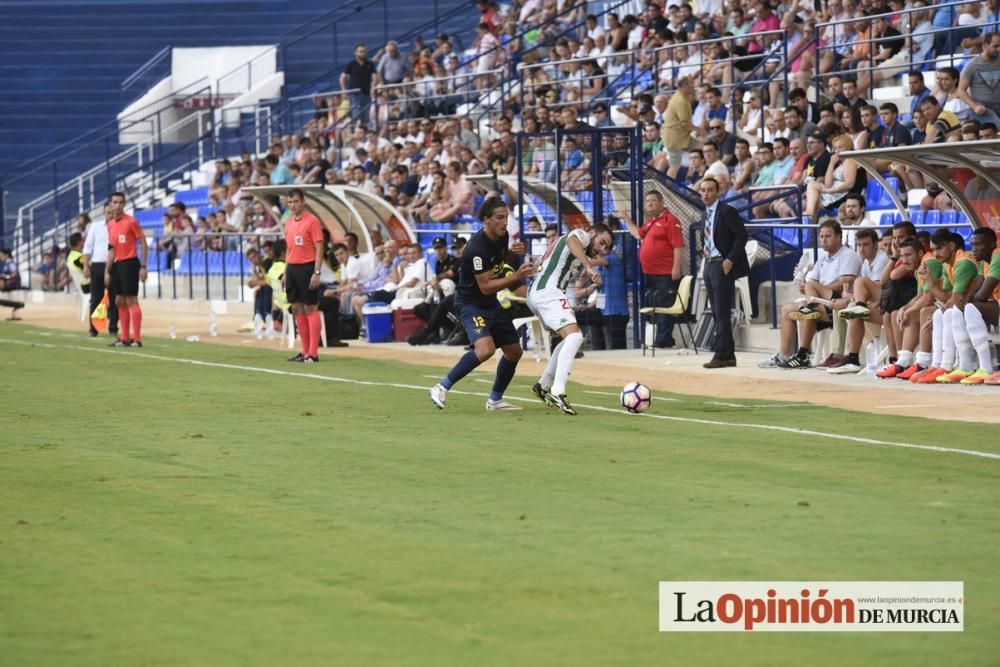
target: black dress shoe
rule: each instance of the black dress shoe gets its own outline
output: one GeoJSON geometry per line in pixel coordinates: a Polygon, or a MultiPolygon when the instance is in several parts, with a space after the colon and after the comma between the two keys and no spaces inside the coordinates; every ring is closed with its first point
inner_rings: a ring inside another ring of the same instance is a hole
{"type": "Polygon", "coordinates": [[[469,344],[468,337],[463,327],[457,331],[447,340],[445,344],[451,346],[464,346],[469,344]]]}
{"type": "Polygon", "coordinates": [[[328,339],[327,342],[326,347],[331,348],[344,348],[348,347],[348,343],[336,339],[332,340],[328,339]]]}
{"type": "Polygon", "coordinates": [[[708,369],[725,368],[723,367],[735,366],[735,360],[713,359],[703,365],[704,368],[708,369]]]}
{"type": "Polygon", "coordinates": [[[421,328],[417,330],[406,339],[408,344],[413,346],[425,344],[430,332],[425,328],[421,328]]]}

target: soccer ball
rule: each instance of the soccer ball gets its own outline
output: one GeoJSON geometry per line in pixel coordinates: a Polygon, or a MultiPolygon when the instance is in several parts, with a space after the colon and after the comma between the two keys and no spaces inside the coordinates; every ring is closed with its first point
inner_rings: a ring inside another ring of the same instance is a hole
{"type": "Polygon", "coordinates": [[[620,402],[621,406],[631,413],[640,413],[646,410],[650,407],[652,397],[649,388],[638,382],[630,382],[624,386],[620,395],[620,402]]]}

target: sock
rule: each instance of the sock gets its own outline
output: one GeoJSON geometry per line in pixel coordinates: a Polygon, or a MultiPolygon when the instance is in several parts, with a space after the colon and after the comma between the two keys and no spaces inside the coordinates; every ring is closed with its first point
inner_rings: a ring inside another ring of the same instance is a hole
{"type": "Polygon", "coordinates": [[[952,334],[957,350],[959,362],[959,368],[966,370],[975,370],[975,352],[967,330],[964,316],[962,311],[958,308],[951,308],[945,313],[946,319],[951,328],[952,334]]]}
{"type": "Polygon", "coordinates": [[[255,313],[253,323],[254,321],[254,330],[255,334],[261,332],[263,328],[263,318],[259,313],[255,313]]]}
{"type": "Polygon", "coordinates": [[[956,361],[956,346],[952,328],[948,325],[948,321],[942,312],[942,321],[943,325],[942,338],[942,343],[941,368],[949,371],[954,370],[956,361]]]}
{"type": "Polygon", "coordinates": [[[119,339],[124,342],[129,342],[130,313],[131,309],[127,306],[119,309],[119,339]]]}
{"type": "Polygon", "coordinates": [[[931,366],[935,368],[940,368],[942,359],[944,326],[942,313],[939,309],[933,313],[932,320],[932,357],[931,366]]]}
{"type": "Polygon", "coordinates": [[[481,364],[475,351],[470,349],[439,383],[446,389],[451,389],[453,385],[459,381],[481,364]]]}
{"type": "Polygon", "coordinates": [[[294,315],[295,324],[297,327],[301,342],[301,354],[305,355],[309,355],[310,336],[308,320],[304,314],[294,315]]]}
{"type": "Polygon", "coordinates": [[[321,338],[320,332],[321,328],[321,319],[319,311],[309,313],[306,317],[309,330],[309,350],[308,354],[314,358],[318,358],[318,348],[321,338]]]}
{"type": "Polygon", "coordinates": [[[563,341],[560,345],[562,348],[559,353],[555,377],[552,387],[552,393],[558,396],[566,393],[566,384],[574,362],[575,356],[583,342],[583,335],[579,332],[574,332],[565,337],[563,341]]]}
{"type": "Polygon", "coordinates": [[[804,347],[800,347],[797,352],[797,356],[802,357],[806,357],[810,355],[810,351],[809,349],[804,347]]]}
{"type": "Polygon", "coordinates": [[[931,367],[933,362],[931,353],[923,351],[917,351],[915,355],[915,363],[920,367],[925,369],[931,367]]]}
{"type": "Polygon", "coordinates": [[[497,367],[496,378],[490,394],[490,400],[497,401],[501,400],[503,395],[513,378],[516,370],[517,362],[512,362],[506,359],[506,357],[501,357],[497,367]]]}
{"type": "Polygon", "coordinates": [[[859,353],[849,353],[847,356],[846,363],[849,364],[860,365],[859,353]]]}
{"type": "Polygon", "coordinates": [[[900,350],[898,358],[895,363],[905,369],[912,365],[914,356],[912,351],[908,350],[900,350]]]}
{"type": "Polygon", "coordinates": [[[965,306],[965,320],[970,342],[979,358],[979,367],[990,373],[994,371],[991,354],[990,344],[987,327],[980,311],[975,305],[970,303],[965,306]]]}
{"type": "Polygon", "coordinates": [[[548,362],[539,382],[543,389],[550,390],[553,384],[560,353],[563,348],[565,340],[561,340],[551,352],[548,362]]]}
{"type": "Polygon", "coordinates": [[[142,313],[140,305],[137,303],[128,308],[131,322],[132,334],[132,340],[139,341],[141,342],[141,335],[142,313]]]}

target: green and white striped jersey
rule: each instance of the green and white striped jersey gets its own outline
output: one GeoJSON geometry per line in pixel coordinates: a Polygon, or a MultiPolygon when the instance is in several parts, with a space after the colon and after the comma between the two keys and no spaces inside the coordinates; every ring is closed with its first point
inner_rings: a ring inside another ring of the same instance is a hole
{"type": "Polygon", "coordinates": [[[575,229],[558,239],[548,250],[544,256],[531,287],[530,291],[538,291],[546,289],[556,289],[564,291],[568,282],[570,273],[574,265],[578,265],[579,261],[572,254],[567,241],[571,236],[577,239],[586,251],[590,243],[590,236],[584,229],[575,229]]]}

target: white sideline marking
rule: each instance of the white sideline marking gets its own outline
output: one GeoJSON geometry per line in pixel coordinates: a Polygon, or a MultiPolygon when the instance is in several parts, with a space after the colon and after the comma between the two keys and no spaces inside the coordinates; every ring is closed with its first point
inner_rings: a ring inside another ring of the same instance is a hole
{"type": "Polygon", "coordinates": [[[898,405],[882,405],[876,406],[876,409],[892,409],[913,408],[936,407],[940,407],[936,404],[900,404],[898,405]]]}
{"type": "Polygon", "coordinates": [[[705,405],[713,405],[736,408],[749,408],[753,409],[766,408],[808,407],[816,407],[812,404],[808,403],[786,403],[764,404],[757,405],[751,404],[744,404],[732,402],[714,401],[706,401],[705,405]]]}
{"type": "MultiPolygon", "coordinates": [[[[706,419],[644,413],[634,415],[617,408],[577,404],[575,406],[625,417],[640,417],[711,426],[771,431],[871,445],[930,451],[1000,460],[1000,453],[927,445],[887,441],[864,437],[822,432],[783,426],[718,421],[706,419]]],[[[425,386],[362,380],[249,366],[163,356],[136,351],[113,348],[97,348],[78,345],[61,345],[0,338],[0,343],[55,349],[65,349],[117,355],[123,358],[133,357],[199,366],[237,370],[282,376],[299,377],[339,383],[366,386],[390,387],[427,392],[429,388],[425,386]]],[[[530,402],[534,403],[537,399],[533,397],[506,396],[507,400],[530,402]]],[[[473,396],[486,397],[485,393],[454,390],[450,393],[473,396]]]]}

